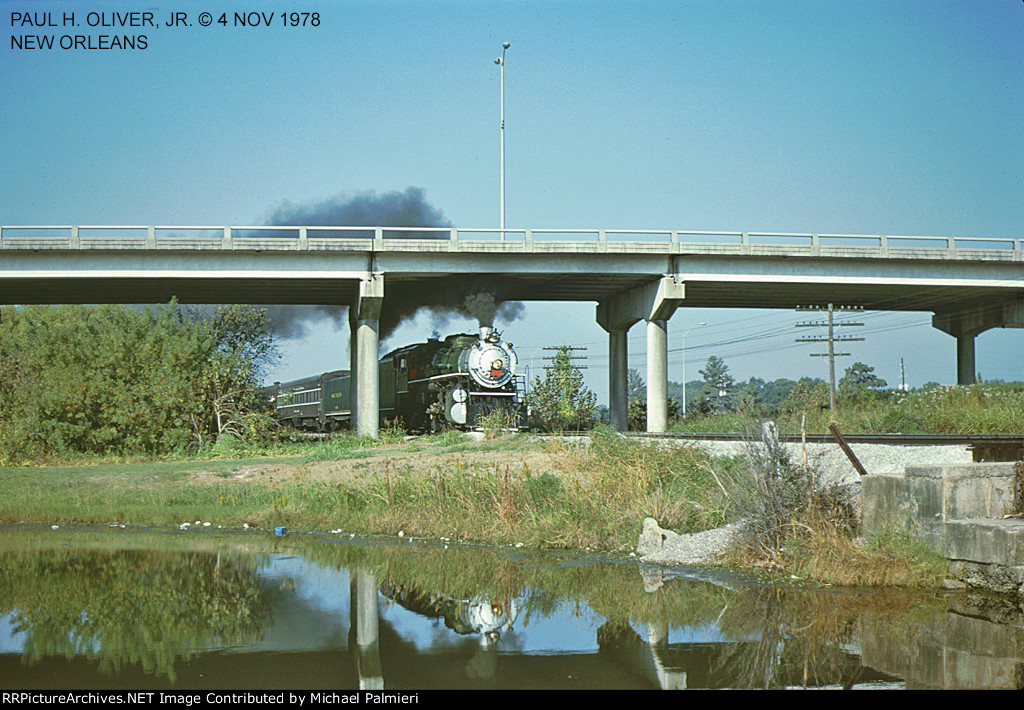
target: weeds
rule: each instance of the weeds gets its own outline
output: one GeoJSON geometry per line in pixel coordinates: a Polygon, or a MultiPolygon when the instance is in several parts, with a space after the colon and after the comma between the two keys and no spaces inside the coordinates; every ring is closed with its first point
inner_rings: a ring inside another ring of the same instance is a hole
{"type": "Polygon", "coordinates": [[[839,485],[823,485],[815,467],[792,463],[771,427],[765,426],[758,437],[748,437],[746,455],[733,461],[724,475],[729,490],[730,512],[745,522],[732,557],[737,562],[784,568],[798,578],[845,586],[937,587],[945,576],[945,559],[907,529],[889,529],[863,543],[857,541],[858,519],[851,491],[839,485]]]}
{"type": "Polygon", "coordinates": [[[805,537],[819,524],[849,526],[849,508],[843,504],[839,490],[821,490],[817,483],[814,468],[793,464],[773,428],[766,425],[758,438],[748,437],[746,453],[737,467],[729,474],[730,511],[745,524],[738,540],[752,560],[765,560],[776,565],[784,564],[785,551],[789,541],[805,537]]]}
{"type": "MultiPolygon", "coordinates": [[[[910,392],[894,391],[885,396],[867,401],[840,401],[834,413],[813,402],[793,402],[771,413],[782,432],[799,432],[805,419],[807,431],[827,433],[829,423],[836,422],[843,431],[915,434],[938,433],[972,434],[977,433],[1020,433],[1024,428],[1024,382],[946,386],[910,392]]],[[[682,431],[745,431],[751,419],[751,412],[732,412],[718,415],[691,417],[675,422],[670,429],[682,431]]]]}
{"type": "Polygon", "coordinates": [[[506,409],[495,409],[485,415],[481,416],[477,419],[477,425],[483,431],[485,439],[493,439],[506,437],[517,430],[517,420],[514,412],[506,409]]]}
{"type": "Polygon", "coordinates": [[[935,550],[917,538],[912,530],[905,528],[890,528],[869,538],[865,544],[859,543],[846,532],[824,524],[818,524],[812,534],[801,540],[794,550],[792,567],[797,576],[826,581],[836,585],[935,588],[940,585],[946,574],[946,560],[935,550]]]}

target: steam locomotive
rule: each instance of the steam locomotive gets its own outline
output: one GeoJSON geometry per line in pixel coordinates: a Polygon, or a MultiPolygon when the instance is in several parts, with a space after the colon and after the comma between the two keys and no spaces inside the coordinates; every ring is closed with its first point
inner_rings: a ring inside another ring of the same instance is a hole
{"type": "MultiPolygon", "coordinates": [[[[481,418],[496,412],[501,414],[510,429],[521,429],[526,427],[525,378],[517,374],[518,360],[512,344],[503,340],[500,333],[491,327],[480,327],[479,335],[459,334],[399,348],[381,357],[378,364],[379,412],[381,421],[399,419],[411,431],[435,432],[447,429],[471,429],[479,427],[481,418]]],[[[265,389],[277,420],[291,424],[298,429],[325,432],[350,426],[352,417],[352,380],[350,372],[339,370],[285,383],[277,383],[265,389]]]]}

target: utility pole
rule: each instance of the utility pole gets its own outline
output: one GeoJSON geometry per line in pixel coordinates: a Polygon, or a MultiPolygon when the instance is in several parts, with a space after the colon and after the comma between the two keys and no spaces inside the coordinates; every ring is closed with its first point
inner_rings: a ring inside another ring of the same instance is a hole
{"type": "Polygon", "coordinates": [[[835,357],[850,356],[850,353],[835,353],[834,343],[838,342],[864,341],[864,337],[842,336],[836,336],[833,329],[837,326],[863,326],[864,323],[841,322],[837,324],[834,320],[834,311],[863,311],[863,306],[835,306],[830,302],[826,307],[818,306],[798,306],[796,311],[827,311],[827,321],[797,323],[795,327],[818,327],[827,326],[827,338],[798,338],[795,342],[827,342],[827,353],[810,353],[811,357],[827,357],[829,362],[830,380],[830,409],[834,414],[836,407],[835,402],[836,396],[835,357]]]}
{"type": "MultiPolygon", "coordinates": [[[[578,351],[584,352],[588,349],[584,346],[549,346],[541,348],[546,351],[567,351],[567,357],[570,361],[575,360],[587,360],[587,355],[578,355],[572,354],[578,351]]],[[[546,356],[542,359],[550,361],[557,359],[557,356],[550,357],[546,356]]],[[[543,369],[548,370],[552,369],[555,365],[545,365],[543,369]]],[[[585,365],[581,366],[577,366],[577,369],[587,369],[585,365]]]]}
{"type": "MultiPolygon", "coordinates": [[[[573,365],[572,360],[581,360],[586,361],[587,355],[575,355],[576,350],[584,352],[588,349],[584,346],[549,346],[543,348],[543,350],[552,351],[566,351],[566,356],[571,366],[578,370],[588,369],[586,365],[573,365]]],[[[569,395],[569,384],[566,376],[566,372],[561,373],[564,398],[568,401],[569,395]]],[[[552,364],[543,366],[545,370],[551,370],[557,366],[552,364]]],[[[545,355],[544,360],[552,361],[556,360],[558,356],[549,357],[545,355]]]]}

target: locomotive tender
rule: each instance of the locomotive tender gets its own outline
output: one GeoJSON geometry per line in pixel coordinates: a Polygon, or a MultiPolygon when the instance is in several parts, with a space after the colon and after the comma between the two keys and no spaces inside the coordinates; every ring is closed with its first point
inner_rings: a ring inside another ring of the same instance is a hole
{"type": "MultiPolygon", "coordinates": [[[[412,431],[434,432],[452,428],[471,429],[478,427],[480,418],[496,412],[503,413],[510,429],[521,429],[526,427],[525,378],[517,374],[518,360],[512,344],[502,340],[501,334],[489,326],[482,326],[479,335],[458,334],[396,349],[379,359],[378,369],[380,421],[399,419],[412,431]]],[[[347,371],[332,371],[266,388],[277,420],[290,423],[297,428],[316,431],[330,431],[351,425],[352,415],[351,374],[347,371]]]]}

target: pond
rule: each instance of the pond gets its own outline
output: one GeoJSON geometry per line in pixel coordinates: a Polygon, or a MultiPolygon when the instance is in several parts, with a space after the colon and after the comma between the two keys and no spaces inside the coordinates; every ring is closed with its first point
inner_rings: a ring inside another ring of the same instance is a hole
{"type": "Polygon", "coordinates": [[[312,690],[796,688],[1020,688],[1024,677],[1024,626],[1018,609],[986,596],[784,587],[713,569],[650,567],[631,559],[475,547],[440,541],[357,538],[345,534],[326,536],[184,530],[59,529],[0,526],[0,687],[7,689],[297,689],[312,690]]]}

